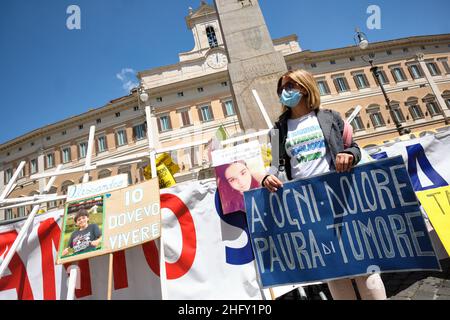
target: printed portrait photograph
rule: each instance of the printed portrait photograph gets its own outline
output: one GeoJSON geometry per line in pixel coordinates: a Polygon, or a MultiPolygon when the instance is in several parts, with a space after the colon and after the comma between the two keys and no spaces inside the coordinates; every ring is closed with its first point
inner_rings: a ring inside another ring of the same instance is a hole
{"type": "Polygon", "coordinates": [[[236,213],[234,212],[245,211],[244,199],[243,195],[245,191],[261,188],[260,182],[264,176],[265,172],[264,164],[261,156],[257,157],[238,161],[216,167],[215,170],[217,184],[223,212],[225,214],[236,213]]]}
{"type": "Polygon", "coordinates": [[[63,237],[60,245],[59,258],[62,259],[91,252],[102,249],[103,230],[104,218],[104,196],[97,197],[73,202],[66,204],[63,228],[63,237]]]}

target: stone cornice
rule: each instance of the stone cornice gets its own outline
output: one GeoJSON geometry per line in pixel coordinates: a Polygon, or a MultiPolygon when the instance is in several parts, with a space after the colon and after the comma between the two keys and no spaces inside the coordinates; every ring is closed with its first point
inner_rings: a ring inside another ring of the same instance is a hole
{"type": "Polygon", "coordinates": [[[450,43],[450,34],[439,34],[437,35],[433,35],[410,37],[385,41],[373,43],[370,44],[369,48],[363,51],[356,46],[352,46],[334,49],[318,51],[305,50],[300,52],[285,56],[286,61],[300,60],[306,63],[325,61],[331,59],[338,59],[341,57],[356,56],[384,50],[390,50],[398,48],[404,48],[405,46],[422,45],[442,43],[450,43]]]}
{"type": "Polygon", "coordinates": [[[74,116],[68,118],[47,126],[39,128],[0,145],[0,153],[10,148],[28,141],[32,139],[40,138],[58,131],[66,129],[69,127],[89,121],[107,113],[121,111],[135,105],[137,100],[137,96],[131,94],[111,101],[105,106],[74,116]]]}

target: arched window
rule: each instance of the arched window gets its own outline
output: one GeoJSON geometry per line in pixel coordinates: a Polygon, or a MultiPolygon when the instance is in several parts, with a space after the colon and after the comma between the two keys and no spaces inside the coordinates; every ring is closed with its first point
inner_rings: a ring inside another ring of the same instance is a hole
{"type": "Polygon", "coordinates": [[[106,178],[111,176],[111,171],[107,169],[105,169],[101,170],[98,174],[98,179],[101,179],[106,178]]]}
{"type": "Polygon", "coordinates": [[[210,48],[213,48],[218,47],[218,43],[214,27],[210,26],[209,25],[206,29],[206,32],[210,48]]]}
{"type": "Polygon", "coordinates": [[[68,189],[69,186],[74,185],[74,182],[70,180],[67,180],[63,182],[61,186],[61,191],[63,195],[67,195],[68,189]]]}
{"type": "MultiPolygon", "coordinates": [[[[352,126],[354,131],[360,131],[365,129],[365,128],[359,112],[351,123],[352,126]]],[[[355,109],[353,108],[346,113],[346,118],[347,118],[353,113],[355,109]]]]}

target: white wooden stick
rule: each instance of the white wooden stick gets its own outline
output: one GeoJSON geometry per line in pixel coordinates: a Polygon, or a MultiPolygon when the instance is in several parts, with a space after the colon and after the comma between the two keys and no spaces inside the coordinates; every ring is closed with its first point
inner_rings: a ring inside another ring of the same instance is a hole
{"type": "Polygon", "coordinates": [[[67,300],[74,300],[77,281],[79,274],[78,276],[79,271],[77,267],[75,267],[70,269],[68,284],[67,300]]]}
{"type": "Polygon", "coordinates": [[[347,118],[347,122],[351,124],[356,117],[360,112],[362,109],[362,108],[359,104],[355,109],[353,113],[347,118]]]}
{"type": "Polygon", "coordinates": [[[261,131],[245,135],[234,138],[222,141],[221,144],[224,146],[230,144],[231,144],[245,140],[254,138],[267,135],[268,134],[270,130],[265,130],[261,131]]]}
{"type": "Polygon", "coordinates": [[[272,129],[273,125],[267,112],[256,90],[253,89],[252,92],[254,96],[262,114],[267,125],[268,129],[272,129]]]}
{"type": "Polygon", "coordinates": [[[12,205],[3,207],[0,207],[1,210],[11,209],[16,208],[25,207],[31,205],[35,205],[53,201],[62,200],[66,199],[68,197],[65,195],[60,195],[62,196],[57,196],[48,198],[44,198],[33,201],[25,202],[12,205]]]}
{"type": "Polygon", "coordinates": [[[2,200],[6,198],[11,192],[13,190],[14,190],[13,186],[14,186],[16,181],[26,162],[25,161],[21,161],[19,165],[15,172],[8,183],[4,190],[0,196],[0,200],[2,200]]]}
{"type": "MultiPolygon", "coordinates": [[[[40,205],[35,205],[32,210],[25,223],[21,229],[17,237],[14,242],[3,261],[1,262],[0,269],[0,278],[2,277],[12,258],[16,252],[19,248],[29,228],[33,221],[35,216],[40,208],[40,205]]],[[[53,177],[42,192],[43,194],[49,191],[53,184],[55,180],[53,177]]],[[[63,165],[58,165],[57,172],[62,166],[63,165]]]]}

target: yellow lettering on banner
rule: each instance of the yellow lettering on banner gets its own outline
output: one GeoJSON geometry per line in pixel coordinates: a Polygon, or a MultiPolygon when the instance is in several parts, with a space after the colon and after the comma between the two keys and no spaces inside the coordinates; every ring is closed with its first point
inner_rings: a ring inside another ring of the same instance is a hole
{"type": "Polygon", "coordinates": [[[450,186],[438,188],[425,191],[417,192],[417,196],[421,203],[430,220],[446,250],[450,255],[450,186]]]}

